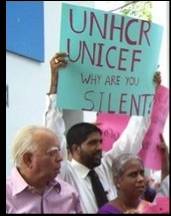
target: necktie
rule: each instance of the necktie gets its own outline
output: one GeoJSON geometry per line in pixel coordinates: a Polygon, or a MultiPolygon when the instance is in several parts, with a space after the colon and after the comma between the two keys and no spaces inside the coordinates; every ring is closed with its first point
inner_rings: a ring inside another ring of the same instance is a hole
{"type": "Polygon", "coordinates": [[[95,194],[97,204],[99,208],[103,205],[108,202],[107,195],[106,197],[106,192],[105,192],[103,187],[100,181],[98,176],[94,170],[90,170],[88,174],[88,175],[90,178],[94,194],[95,194]]]}

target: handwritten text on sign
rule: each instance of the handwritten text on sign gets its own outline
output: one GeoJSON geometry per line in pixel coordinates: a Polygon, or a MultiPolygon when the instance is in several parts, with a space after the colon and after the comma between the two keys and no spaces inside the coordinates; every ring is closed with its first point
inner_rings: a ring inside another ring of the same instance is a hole
{"type": "Polygon", "coordinates": [[[122,114],[106,113],[102,112],[104,113],[100,113],[97,115],[97,119],[96,122],[98,126],[102,131],[102,141],[103,139],[102,145],[102,149],[105,151],[107,151],[111,149],[115,141],[119,138],[123,131],[126,127],[128,123],[130,117],[128,115],[122,114]]]}
{"type": "Polygon", "coordinates": [[[58,100],[58,106],[68,109],[102,111],[113,112],[132,115],[147,115],[151,110],[151,106],[154,93],[153,76],[157,67],[159,50],[160,48],[162,28],[159,26],[146,21],[128,17],[84,7],[63,4],[62,9],[60,51],[69,53],[69,65],[59,73],[58,100]]]}

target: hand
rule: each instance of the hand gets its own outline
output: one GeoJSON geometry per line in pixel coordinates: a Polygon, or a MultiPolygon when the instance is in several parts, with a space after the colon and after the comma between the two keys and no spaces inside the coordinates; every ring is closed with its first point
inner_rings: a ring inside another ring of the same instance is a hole
{"type": "Polygon", "coordinates": [[[155,89],[156,87],[156,91],[161,84],[161,75],[159,71],[158,71],[154,74],[153,81],[154,81],[156,85],[155,89]]]}
{"type": "Polygon", "coordinates": [[[51,94],[56,94],[57,92],[58,76],[58,69],[61,67],[65,67],[67,64],[67,60],[65,59],[68,55],[65,53],[56,53],[52,58],[50,61],[51,73],[51,77],[50,90],[48,94],[50,95],[51,94]]]}
{"type": "Polygon", "coordinates": [[[60,67],[65,67],[67,64],[67,60],[65,58],[68,56],[67,53],[56,53],[52,58],[50,61],[51,72],[53,73],[57,72],[60,67]]]}

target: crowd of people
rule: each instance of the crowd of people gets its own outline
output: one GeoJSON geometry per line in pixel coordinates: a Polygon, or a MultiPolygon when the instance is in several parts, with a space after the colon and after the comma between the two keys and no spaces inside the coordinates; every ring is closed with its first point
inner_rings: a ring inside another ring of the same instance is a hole
{"type": "MultiPolygon", "coordinates": [[[[91,213],[98,214],[109,213],[113,214],[122,213],[143,213],[143,208],[154,202],[157,196],[167,196],[169,199],[169,155],[168,150],[162,135],[160,137],[159,149],[162,159],[162,179],[159,187],[157,188],[151,186],[144,173],[145,168],[141,159],[137,155],[141,149],[144,136],[148,130],[150,123],[150,117],[134,116],[131,117],[126,128],[110,150],[107,152],[102,152],[102,131],[94,124],[83,122],[75,124],[67,131],[65,137],[65,124],[62,111],[56,106],[59,69],[67,66],[67,53],[56,53],[50,61],[51,75],[50,89],[47,95],[47,107],[44,120],[44,126],[38,126],[34,125],[23,128],[17,134],[12,146],[12,154],[14,163],[14,167],[11,174],[8,178],[6,184],[6,213],[91,213]]],[[[159,86],[161,82],[160,74],[158,72],[155,76],[156,86],[159,86]]]]}

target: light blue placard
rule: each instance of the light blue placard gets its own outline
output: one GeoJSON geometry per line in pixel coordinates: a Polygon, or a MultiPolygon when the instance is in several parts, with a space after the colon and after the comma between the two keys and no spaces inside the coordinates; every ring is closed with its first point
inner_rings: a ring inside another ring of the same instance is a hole
{"type": "Polygon", "coordinates": [[[163,28],[156,24],[133,18],[84,7],[63,4],[62,8],[60,52],[67,52],[69,55],[69,62],[68,66],[60,71],[58,89],[58,106],[67,109],[111,112],[122,113],[126,113],[129,115],[147,115],[150,113],[154,94],[154,88],[153,77],[157,67],[163,28]]]}
{"type": "Polygon", "coordinates": [[[44,12],[43,1],[7,1],[6,4],[6,49],[11,52],[33,59],[37,61],[42,62],[44,61],[44,12]]]}

